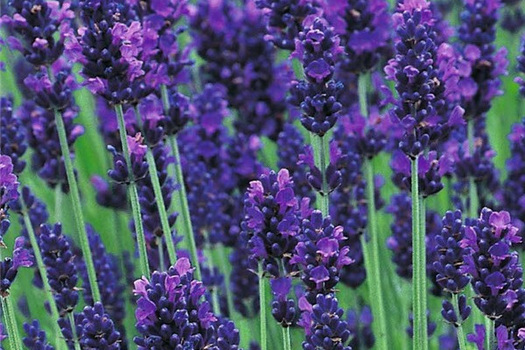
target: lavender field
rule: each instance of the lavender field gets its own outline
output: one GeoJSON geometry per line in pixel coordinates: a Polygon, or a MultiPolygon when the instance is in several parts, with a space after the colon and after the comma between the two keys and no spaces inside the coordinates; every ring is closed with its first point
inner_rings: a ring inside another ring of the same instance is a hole
{"type": "Polygon", "coordinates": [[[0,349],[11,350],[300,350],[525,350],[525,290],[522,264],[525,258],[525,1],[513,0],[0,0],[0,349]]]}

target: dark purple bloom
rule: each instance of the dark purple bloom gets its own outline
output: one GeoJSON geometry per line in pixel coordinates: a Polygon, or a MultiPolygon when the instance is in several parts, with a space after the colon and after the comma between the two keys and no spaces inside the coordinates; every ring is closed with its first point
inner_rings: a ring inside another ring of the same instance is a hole
{"type": "Polygon", "coordinates": [[[315,14],[319,11],[314,1],[310,0],[256,0],[257,6],[266,12],[268,32],[266,39],[270,41],[276,46],[280,48],[292,51],[295,47],[295,41],[299,34],[303,21],[307,16],[315,14]]]}
{"type": "Polygon", "coordinates": [[[471,274],[473,288],[476,295],[474,299],[476,306],[488,317],[494,320],[500,318],[512,310],[513,306],[517,301],[518,291],[522,285],[522,271],[517,253],[509,249],[514,245],[521,243],[521,238],[518,234],[518,228],[512,225],[508,212],[495,212],[485,207],[481,212],[480,219],[467,221],[464,236],[461,242],[461,247],[468,248],[469,254],[464,256],[465,263],[461,271],[471,274]]]}
{"type": "Polygon", "coordinates": [[[79,342],[83,349],[117,350],[121,349],[121,337],[109,315],[105,311],[103,306],[99,301],[92,306],[86,306],[81,314],[82,321],[80,325],[81,329],[79,342]]]}
{"type": "Polygon", "coordinates": [[[382,55],[388,51],[391,29],[387,2],[383,0],[374,0],[370,1],[358,0],[352,0],[348,1],[327,1],[323,9],[327,19],[334,27],[335,32],[340,35],[346,54],[342,61],[342,66],[346,71],[350,71],[357,74],[364,73],[372,69],[380,60],[382,55]]]}
{"type": "Polygon", "coordinates": [[[465,118],[479,118],[490,109],[493,98],[502,93],[499,89],[501,84],[500,75],[505,74],[508,63],[506,56],[507,50],[503,48],[497,51],[493,43],[496,37],[496,24],[501,3],[499,0],[464,0],[465,9],[461,14],[461,25],[458,31],[460,40],[464,44],[463,57],[470,67],[467,71],[471,73],[459,83],[470,88],[463,91],[462,106],[465,110],[465,118]]]}
{"type": "Polygon", "coordinates": [[[17,0],[9,2],[11,14],[3,16],[1,22],[5,26],[16,35],[8,38],[9,46],[21,52],[27,61],[36,66],[41,66],[53,64],[64,52],[64,47],[65,33],[69,31],[74,13],[70,8],[71,4],[69,1],[54,1],[34,0],[28,1],[17,0]]]}
{"type": "Polygon", "coordinates": [[[252,272],[256,267],[256,262],[250,259],[250,255],[246,248],[246,246],[241,239],[238,242],[238,247],[235,247],[230,257],[229,261],[232,266],[232,270],[230,278],[231,286],[226,286],[230,288],[233,295],[235,309],[242,315],[245,317],[252,317],[258,313],[259,309],[259,302],[258,287],[259,279],[256,273],[252,272]]]}
{"type": "Polygon", "coordinates": [[[352,263],[352,259],[348,256],[349,252],[349,248],[343,244],[345,239],[342,226],[333,227],[330,217],[323,218],[321,211],[315,210],[308,218],[303,219],[301,233],[294,254],[290,262],[301,267],[301,279],[306,287],[305,297],[313,305],[318,295],[322,294],[326,295],[334,292],[335,287],[339,281],[339,276],[340,272],[343,267],[352,263]]]}
{"type": "Polygon", "coordinates": [[[31,323],[24,323],[23,327],[26,335],[23,339],[24,345],[30,350],[54,350],[54,347],[48,344],[45,331],[41,329],[38,320],[34,319],[31,323]]]}
{"type": "Polygon", "coordinates": [[[435,238],[437,254],[437,260],[432,264],[437,273],[436,278],[437,283],[447,292],[458,294],[469,284],[469,277],[465,275],[462,270],[463,260],[463,256],[468,254],[468,250],[461,246],[461,242],[464,237],[464,226],[462,222],[461,211],[458,210],[454,212],[448,211],[442,219],[443,227],[441,231],[435,238]]]}
{"type": "Polygon", "coordinates": [[[335,60],[342,51],[339,38],[322,18],[312,18],[303,22],[303,28],[299,35],[292,57],[298,58],[302,62],[306,80],[292,83],[290,102],[294,105],[301,108],[302,113],[301,120],[304,127],[311,132],[321,137],[335,125],[342,106],[338,99],[343,86],[341,82],[332,80],[335,69],[335,60]]]}
{"type": "Polygon", "coordinates": [[[388,78],[395,81],[399,99],[391,114],[394,120],[404,128],[405,133],[400,143],[400,147],[403,152],[412,158],[418,157],[427,146],[430,140],[428,128],[437,125],[436,117],[437,113],[444,103],[442,93],[440,74],[436,66],[437,50],[435,42],[436,33],[433,29],[432,13],[429,8],[429,2],[422,0],[418,1],[406,1],[398,5],[399,13],[394,14],[394,21],[398,38],[396,44],[396,55],[389,62],[385,69],[388,78]]]}
{"type": "MultiPolygon", "coordinates": [[[[211,314],[209,302],[199,300],[205,294],[205,289],[201,282],[194,280],[189,260],[181,257],[168,272],[154,272],[149,282],[144,278],[135,282],[135,292],[138,296],[136,315],[137,322],[136,327],[141,335],[135,338],[135,343],[142,349],[204,349],[217,345],[219,339],[225,342],[223,333],[218,334],[216,329],[221,327],[215,315],[211,314]]],[[[235,342],[236,338],[230,338],[229,341],[235,342]]]]}
{"type": "Polygon", "coordinates": [[[2,140],[0,148],[1,154],[10,157],[13,164],[13,171],[15,174],[19,174],[24,170],[26,163],[22,158],[27,149],[26,132],[25,127],[20,119],[13,115],[13,102],[11,97],[0,97],[0,139],[2,140]]]}
{"type": "Polygon", "coordinates": [[[56,224],[52,227],[47,225],[42,225],[39,237],[39,244],[46,269],[48,280],[54,296],[60,316],[64,316],[68,313],[73,311],[78,302],[79,296],[77,285],[78,280],[77,271],[74,261],[74,257],[68,241],[62,232],[62,228],[60,224],[56,224]]]}
{"type": "Polygon", "coordinates": [[[234,124],[238,131],[247,135],[265,135],[274,140],[282,129],[285,118],[285,94],[290,76],[290,70],[283,64],[275,63],[276,49],[261,34],[266,32],[261,12],[255,8],[253,1],[246,1],[241,7],[230,1],[212,1],[201,1],[196,5],[190,20],[197,51],[205,61],[200,67],[201,79],[207,83],[219,83],[225,86],[227,91],[227,99],[230,107],[238,111],[234,124]]]}
{"type": "Polygon", "coordinates": [[[463,294],[458,297],[459,303],[458,307],[459,311],[459,316],[455,310],[455,306],[448,300],[443,300],[441,313],[446,322],[452,323],[456,328],[463,323],[469,316],[471,311],[471,307],[467,303],[467,298],[463,294]]]}
{"type": "Polygon", "coordinates": [[[281,324],[282,327],[290,327],[296,320],[298,311],[296,308],[294,299],[288,298],[292,285],[292,279],[289,277],[278,277],[280,278],[271,279],[270,284],[274,299],[272,303],[272,315],[277,322],[281,324]]]}
{"type": "Polygon", "coordinates": [[[145,177],[148,171],[148,165],[145,160],[145,156],[147,147],[144,143],[144,139],[139,132],[133,137],[127,135],[127,140],[128,144],[133,174],[129,174],[125,159],[123,154],[118,152],[113,146],[108,146],[108,148],[113,155],[113,162],[114,168],[108,171],[108,176],[113,180],[119,183],[129,183],[133,181],[139,180],[145,177]]]}
{"type": "Polygon", "coordinates": [[[303,326],[305,327],[306,339],[302,345],[304,350],[315,350],[319,349],[334,350],[348,350],[352,349],[348,345],[348,341],[350,337],[350,333],[347,322],[343,320],[343,310],[338,305],[338,301],[332,294],[326,295],[321,294],[316,297],[314,306],[310,304],[305,300],[302,302],[303,306],[303,326]]]}
{"type": "Polygon", "coordinates": [[[251,182],[245,196],[243,230],[248,239],[252,257],[263,262],[264,270],[272,276],[280,276],[287,271],[280,271],[279,266],[281,262],[288,268],[290,256],[297,243],[297,236],[299,232],[299,225],[298,214],[299,204],[294,192],[292,180],[287,169],[281,169],[278,174],[272,171],[267,175],[261,175],[259,180],[251,182]]]}
{"type": "Polygon", "coordinates": [[[33,265],[33,257],[28,250],[24,249],[25,241],[23,237],[16,238],[12,255],[12,258],[4,258],[0,263],[0,296],[4,298],[9,295],[9,289],[17,275],[18,271],[20,267],[29,267],[33,265]]]}
{"type": "Polygon", "coordinates": [[[18,189],[18,184],[17,177],[13,171],[13,165],[12,161],[10,157],[6,155],[0,155],[0,215],[4,213],[7,209],[7,205],[12,201],[16,200],[19,196],[18,189]]]}

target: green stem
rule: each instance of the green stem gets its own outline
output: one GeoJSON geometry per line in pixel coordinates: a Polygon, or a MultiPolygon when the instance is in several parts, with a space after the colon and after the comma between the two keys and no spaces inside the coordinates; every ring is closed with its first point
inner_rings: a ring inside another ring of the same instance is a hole
{"type": "Polygon", "coordinates": [[[329,211],[329,199],[328,186],[325,172],[327,167],[328,157],[329,157],[328,152],[329,147],[328,142],[328,137],[325,136],[321,137],[314,133],[310,133],[311,137],[311,142],[313,150],[314,156],[314,161],[315,165],[320,171],[322,176],[322,180],[321,191],[316,193],[316,200],[317,208],[322,212],[323,216],[327,216],[329,211]]]}
{"type": "MultiPolygon", "coordinates": [[[[458,343],[460,348],[460,350],[466,350],[467,348],[465,335],[462,324],[462,320],[461,322],[458,322],[458,324],[456,328],[457,334],[458,343]]],[[[459,299],[457,294],[452,294],[452,302],[455,312],[458,317],[458,321],[460,316],[459,305],[459,299]]]]}
{"type": "Polygon", "coordinates": [[[284,341],[285,349],[290,350],[292,350],[290,332],[290,327],[284,327],[283,330],[284,341]]]}
{"type": "MultiPolygon", "coordinates": [[[[22,209],[22,216],[26,227],[37,265],[43,284],[44,291],[50,308],[54,331],[58,338],[60,338],[61,330],[58,324],[59,315],[55,300],[49,282],[46,269],[37,240],[28,212],[25,202],[21,199],[22,209]]],[[[60,349],[67,345],[64,340],[58,340],[57,348],[60,349]]]]}
{"type": "Polygon", "coordinates": [[[175,265],[177,258],[175,249],[175,245],[173,241],[171,228],[169,223],[168,216],[166,209],[158,175],[156,164],[152,151],[150,147],[148,147],[147,154],[147,161],[149,169],[150,176],[153,187],[158,210],[161,221],[162,228],[166,242],[169,257],[170,261],[170,265],[175,265]]]}
{"type": "Polygon", "coordinates": [[[261,338],[260,340],[261,350],[268,350],[267,345],[267,331],[266,308],[266,298],[264,284],[264,275],[263,266],[262,262],[259,262],[258,275],[259,273],[259,290],[260,312],[260,332],[261,338]]]}
{"type": "MultiPolygon", "coordinates": [[[[205,255],[210,273],[213,273],[214,266],[214,262],[212,250],[212,247],[210,243],[209,238],[207,231],[204,231],[204,247],[203,251],[205,255]]],[[[222,313],[220,312],[219,295],[217,286],[212,286],[210,291],[212,299],[212,306],[214,314],[218,316],[222,313]]]]}
{"type": "Polygon", "coordinates": [[[162,271],[166,271],[166,267],[165,263],[164,256],[163,242],[161,237],[157,237],[156,240],[157,245],[158,249],[159,259],[160,270],[162,271]]]}
{"type": "Polygon", "coordinates": [[[72,313],[71,311],[68,315],[72,332],[72,336],[74,344],[75,350],[81,350],[81,348],[79,342],[78,336],[76,331],[76,327],[74,317],[73,311],[72,313]]]}
{"type": "Polygon", "coordinates": [[[55,198],[54,196],[55,204],[55,221],[58,222],[62,223],[62,217],[63,199],[64,195],[63,197],[62,187],[60,183],[57,183],[55,189],[54,188],[55,194],[55,198]]]}
{"type": "MultiPolygon", "coordinates": [[[[473,178],[469,176],[469,216],[472,218],[477,218],[478,216],[479,205],[479,201],[476,184],[473,178]]],[[[467,123],[467,133],[469,154],[472,158],[474,151],[474,121],[471,117],[467,123]]]]}
{"type": "Polygon", "coordinates": [[[425,238],[421,229],[421,215],[420,211],[421,209],[418,182],[418,158],[411,159],[411,184],[412,206],[412,235],[413,255],[412,259],[413,271],[413,293],[412,297],[413,301],[414,317],[414,333],[413,350],[425,350],[428,346],[428,339],[426,323],[426,287],[425,242],[425,238]]]}
{"type": "Polygon", "coordinates": [[[150,270],[147,255],[146,242],[144,233],[137,188],[136,184],[133,177],[133,173],[130,156],[126,130],[122,107],[119,103],[115,107],[119,129],[120,138],[124,157],[125,159],[129,175],[131,179],[128,189],[129,198],[131,203],[132,213],[135,225],[135,228],[137,236],[137,242],[139,253],[139,261],[140,271],[143,276],[150,277],[150,270]]]}
{"type": "Polygon", "coordinates": [[[11,298],[7,297],[0,297],[1,301],[1,305],[3,310],[6,328],[11,350],[22,350],[23,348],[20,335],[18,329],[15,315],[14,313],[15,311],[11,301],[11,298]]]}
{"type": "Polygon", "coordinates": [[[486,338],[486,350],[491,350],[493,349],[494,339],[494,321],[490,319],[487,317],[485,317],[486,338]]]}
{"type": "MultiPolygon", "coordinates": [[[[384,302],[382,291],[383,291],[381,275],[379,253],[380,241],[379,232],[377,228],[377,222],[375,201],[374,174],[373,165],[371,159],[364,159],[364,168],[366,184],[366,190],[368,217],[368,232],[371,240],[370,259],[368,266],[371,268],[368,271],[371,279],[370,298],[372,310],[377,320],[377,328],[375,333],[378,340],[378,349],[388,349],[387,329],[384,302]]],[[[366,119],[368,116],[367,100],[366,96],[368,75],[362,73],[358,80],[358,93],[361,113],[366,119]]],[[[368,243],[363,240],[364,245],[368,243]]]]}
{"type": "Polygon", "coordinates": [[[221,262],[221,269],[225,279],[225,287],[229,317],[232,318],[234,314],[234,308],[233,297],[230,286],[230,272],[231,274],[230,262],[227,255],[226,248],[222,243],[218,247],[218,251],[220,258],[221,262]]]}
{"type": "Polygon", "coordinates": [[[192,259],[195,269],[195,277],[197,280],[201,280],[201,272],[198,258],[197,249],[188,205],[186,192],[180,159],[180,156],[176,136],[170,137],[170,145],[172,150],[172,154],[174,158],[175,165],[176,183],[180,186],[179,190],[174,192],[178,205],[179,212],[184,234],[190,246],[191,259],[192,259]]]}
{"type": "Polygon", "coordinates": [[[61,112],[55,110],[55,120],[65,167],[69,187],[72,200],[74,217],[75,219],[76,227],[79,233],[78,235],[79,241],[86,265],[90,287],[94,302],[99,302],[101,299],[94,265],[85,224],[81,206],[79,190],[70,155],[70,151],[66,134],[65,126],[61,112]]]}

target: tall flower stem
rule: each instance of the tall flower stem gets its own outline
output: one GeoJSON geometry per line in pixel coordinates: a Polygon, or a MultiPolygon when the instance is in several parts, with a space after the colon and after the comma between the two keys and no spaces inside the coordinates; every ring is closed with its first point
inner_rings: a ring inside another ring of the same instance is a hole
{"type": "Polygon", "coordinates": [[[101,301],[94,264],[88,240],[88,236],[85,226],[85,222],[81,207],[79,190],[70,155],[70,151],[69,147],[62,113],[55,109],[55,121],[58,133],[61,150],[65,166],[67,178],[72,200],[73,210],[77,231],[79,232],[78,237],[80,245],[86,265],[87,272],[93,300],[95,303],[101,301]]]}
{"type": "MultiPolygon", "coordinates": [[[[177,140],[175,135],[174,135],[168,139],[174,159],[174,166],[176,182],[180,187],[178,191],[175,191],[174,195],[176,198],[177,207],[182,226],[182,230],[186,239],[189,244],[190,252],[192,261],[195,268],[195,278],[198,280],[202,280],[198,257],[196,244],[190,215],[181,163],[180,162],[180,155],[177,140]]],[[[163,106],[165,113],[170,109],[167,89],[165,85],[161,85],[161,95],[163,106]]]]}
{"type": "Polygon", "coordinates": [[[328,186],[325,172],[326,172],[327,165],[329,156],[328,152],[329,148],[328,141],[328,137],[325,135],[321,137],[314,133],[310,133],[312,146],[314,155],[314,161],[315,165],[320,171],[322,176],[322,180],[321,191],[316,193],[316,201],[318,209],[322,212],[323,216],[327,216],[329,211],[329,199],[328,186]]]}
{"type": "Polygon", "coordinates": [[[487,317],[485,317],[486,338],[486,348],[487,350],[491,350],[493,348],[494,340],[494,331],[495,333],[494,325],[494,321],[487,317]]]}
{"type": "Polygon", "coordinates": [[[70,312],[68,315],[72,332],[72,336],[75,349],[76,350],[81,350],[78,337],[76,330],[76,326],[73,312],[70,312]]]}
{"type": "Polygon", "coordinates": [[[64,349],[67,345],[64,340],[60,336],[61,330],[58,324],[59,315],[55,300],[49,282],[46,269],[32,224],[29,216],[27,207],[24,201],[20,200],[22,204],[22,215],[28,234],[33,251],[33,252],[42,281],[44,290],[51,313],[53,327],[57,340],[57,349],[64,349]]]}
{"type": "MultiPolygon", "coordinates": [[[[462,324],[460,323],[456,326],[457,338],[460,350],[466,350],[467,348],[465,335],[462,324]]],[[[456,315],[460,316],[459,307],[459,299],[457,294],[452,294],[452,302],[456,315]]]]}
{"type": "Polygon", "coordinates": [[[284,350],[292,350],[290,332],[290,327],[280,327],[282,328],[283,338],[283,346],[284,350]]]}
{"type": "Polygon", "coordinates": [[[147,255],[146,242],[143,228],[143,224],[140,209],[137,186],[133,178],[133,174],[128,144],[126,136],[127,136],[122,107],[119,103],[115,107],[117,118],[122,149],[125,159],[131,181],[128,187],[128,193],[130,200],[137,238],[137,242],[139,254],[139,263],[141,275],[146,276],[148,279],[150,276],[150,270],[147,255]]]}
{"type": "MultiPolygon", "coordinates": [[[[475,218],[478,216],[479,200],[475,180],[471,177],[469,177],[469,215],[471,218],[475,218]]],[[[467,133],[469,154],[472,158],[474,151],[474,118],[469,118],[467,124],[467,133]]]]}
{"type": "Polygon", "coordinates": [[[0,297],[2,309],[3,310],[5,326],[6,326],[7,330],[10,347],[13,350],[22,350],[23,348],[20,335],[18,329],[15,314],[15,310],[12,303],[11,299],[8,295],[7,297],[0,297]]]}
{"type": "Polygon", "coordinates": [[[426,269],[425,238],[421,229],[421,215],[420,211],[421,209],[418,182],[418,157],[411,159],[411,185],[412,207],[412,236],[413,254],[412,258],[413,272],[413,293],[412,297],[413,303],[414,325],[414,333],[413,350],[426,350],[428,347],[428,343],[426,311],[426,269]]]}
{"type": "MultiPolygon", "coordinates": [[[[387,329],[384,302],[382,291],[383,291],[380,267],[379,254],[380,241],[379,232],[377,228],[377,223],[375,199],[374,176],[373,165],[371,159],[365,158],[363,163],[366,183],[367,208],[368,215],[367,219],[368,225],[368,231],[371,240],[370,243],[371,247],[370,251],[368,267],[370,267],[368,273],[371,279],[370,300],[373,313],[377,320],[377,331],[375,332],[378,342],[378,349],[388,349],[387,329]]],[[[368,118],[367,98],[366,96],[368,75],[360,74],[358,82],[358,93],[359,97],[360,111],[363,117],[368,118]]],[[[363,240],[364,245],[368,243],[363,240]]]]}
{"type": "Polygon", "coordinates": [[[62,191],[62,187],[60,183],[58,183],[55,188],[54,191],[54,198],[55,210],[54,217],[56,222],[61,222],[62,224],[62,215],[61,208],[63,208],[63,202],[64,196],[62,191]]]}
{"type": "Polygon", "coordinates": [[[260,318],[260,332],[261,338],[260,340],[261,350],[268,350],[267,343],[267,330],[266,307],[266,295],[265,291],[264,278],[263,263],[259,262],[258,272],[259,278],[259,286],[260,318]]]}
{"type": "Polygon", "coordinates": [[[177,259],[175,248],[175,245],[173,241],[171,228],[169,224],[168,217],[160,184],[157,167],[155,161],[151,148],[148,145],[146,156],[149,169],[150,177],[153,187],[158,210],[161,221],[162,228],[166,242],[168,254],[170,261],[170,265],[174,265],[177,259]]]}

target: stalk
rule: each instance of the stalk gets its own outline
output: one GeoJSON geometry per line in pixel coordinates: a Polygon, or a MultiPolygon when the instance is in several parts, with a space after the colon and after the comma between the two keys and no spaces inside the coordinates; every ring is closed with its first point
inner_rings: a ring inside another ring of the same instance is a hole
{"type": "Polygon", "coordinates": [[[322,182],[321,191],[316,193],[316,202],[318,209],[322,212],[323,216],[327,216],[329,209],[329,201],[328,186],[325,172],[327,167],[328,155],[328,137],[325,136],[321,137],[313,133],[310,133],[312,146],[314,155],[314,162],[316,167],[320,170],[322,177],[322,182]]]}
{"type": "MultiPolygon", "coordinates": [[[[460,350],[466,350],[467,348],[465,334],[463,328],[462,323],[458,323],[457,327],[456,327],[458,343],[460,348],[460,350]]],[[[452,302],[456,315],[460,316],[459,309],[459,299],[457,294],[452,294],[452,302]]]]}
{"type": "Polygon", "coordinates": [[[101,299],[91,251],[88,240],[87,232],[85,226],[85,222],[81,207],[79,190],[76,178],[74,173],[72,161],[70,155],[70,151],[67,139],[65,127],[62,114],[58,111],[54,109],[55,118],[60,144],[65,166],[67,178],[72,200],[74,217],[75,219],[76,227],[79,233],[78,235],[79,241],[85,261],[92,295],[94,302],[99,302],[101,299]]]}
{"type": "Polygon", "coordinates": [[[292,350],[290,332],[290,327],[283,327],[283,341],[284,349],[288,350],[292,350]]]}
{"type": "MultiPolygon", "coordinates": [[[[179,191],[174,191],[174,197],[176,197],[176,203],[178,203],[178,210],[180,215],[179,219],[181,222],[183,232],[190,246],[190,253],[195,269],[195,278],[198,280],[202,280],[197,251],[197,247],[195,242],[194,233],[191,221],[183,175],[182,171],[182,167],[180,163],[180,156],[176,136],[174,135],[168,139],[174,159],[174,167],[176,182],[180,187],[179,191]]],[[[165,85],[161,85],[161,97],[164,111],[167,115],[170,106],[169,102],[167,89],[165,85]]]]}
{"type": "Polygon", "coordinates": [[[42,281],[46,297],[49,304],[52,319],[54,320],[53,325],[57,340],[57,348],[62,349],[67,345],[64,340],[60,340],[61,329],[58,324],[59,316],[58,310],[49,282],[46,269],[37,240],[31,221],[28,214],[28,210],[24,201],[21,199],[22,209],[22,215],[28,234],[33,251],[33,252],[42,281]]]}
{"type": "Polygon", "coordinates": [[[62,222],[62,215],[60,208],[64,207],[63,206],[63,194],[60,183],[58,183],[55,188],[54,190],[55,198],[54,196],[55,204],[55,221],[58,222],[62,222]]]}
{"type": "Polygon", "coordinates": [[[494,343],[494,321],[490,319],[487,317],[485,317],[486,338],[486,349],[488,350],[492,350],[492,346],[494,343]]]}
{"type": "MultiPolygon", "coordinates": [[[[372,281],[370,291],[370,300],[372,309],[377,321],[377,328],[376,333],[378,341],[378,349],[388,349],[387,329],[384,304],[379,254],[380,240],[377,223],[375,200],[374,175],[373,165],[370,158],[364,160],[364,168],[366,184],[367,207],[368,213],[368,231],[371,239],[370,244],[371,245],[370,254],[367,258],[370,257],[368,266],[370,269],[368,272],[372,281]]],[[[359,75],[358,86],[358,90],[360,109],[362,115],[368,119],[368,113],[366,92],[368,75],[359,75]]],[[[367,244],[366,240],[362,239],[362,243],[367,244]]]]}
{"type": "Polygon", "coordinates": [[[146,242],[144,233],[139,201],[138,196],[137,186],[133,178],[133,175],[128,145],[126,137],[127,136],[123,114],[122,105],[118,104],[115,107],[119,129],[120,138],[123,152],[131,181],[128,187],[128,192],[131,204],[133,217],[135,224],[135,228],[137,236],[137,241],[139,253],[139,263],[141,274],[149,279],[150,275],[150,270],[147,255],[146,242]]]}
{"type": "Polygon", "coordinates": [[[180,156],[177,141],[174,135],[170,140],[170,145],[172,150],[172,154],[175,160],[175,167],[176,181],[180,187],[179,191],[174,192],[178,205],[181,222],[184,234],[190,245],[191,258],[195,268],[195,276],[197,280],[202,280],[196,245],[188,204],[182,169],[180,162],[180,156]]]}
{"type": "MultiPolygon", "coordinates": [[[[469,177],[469,200],[470,198],[469,207],[469,216],[472,218],[477,218],[478,216],[479,200],[475,180],[471,177],[469,177]]],[[[468,145],[469,153],[472,158],[474,150],[474,121],[471,117],[467,123],[467,131],[468,145]]]]}
{"type": "Polygon", "coordinates": [[[74,344],[75,350],[81,350],[80,343],[79,345],[79,340],[77,335],[75,322],[73,312],[69,312],[68,316],[70,323],[72,332],[72,336],[74,344]]]}
{"type": "Polygon", "coordinates": [[[425,238],[422,234],[420,221],[421,219],[420,208],[421,210],[418,182],[418,158],[411,159],[411,185],[412,207],[412,233],[413,255],[412,259],[413,269],[413,293],[412,297],[413,301],[414,317],[414,333],[413,350],[425,350],[428,346],[428,339],[426,323],[426,294],[425,286],[426,282],[425,267],[425,238]]]}
{"type": "Polygon", "coordinates": [[[157,237],[156,239],[157,247],[158,245],[159,263],[161,271],[166,271],[166,268],[164,258],[163,242],[161,237],[157,237]]]}
{"type": "Polygon", "coordinates": [[[150,177],[153,187],[158,210],[161,221],[162,228],[166,242],[168,253],[170,261],[170,265],[175,265],[177,258],[175,250],[175,247],[171,233],[171,228],[169,224],[168,217],[161,188],[156,165],[154,157],[151,149],[148,145],[147,154],[146,152],[148,167],[149,167],[150,177]]]}
{"type": "Polygon", "coordinates": [[[4,320],[7,330],[10,347],[13,350],[22,350],[23,348],[20,335],[18,329],[15,314],[15,310],[9,297],[0,297],[2,309],[4,314],[4,320]]]}
{"type": "Polygon", "coordinates": [[[261,339],[260,343],[261,347],[261,350],[268,350],[267,343],[267,331],[266,308],[266,296],[264,288],[264,279],[263,275],[264,273],[263,269],[262,262],[259,262],[258,274],[259,276],[259,290],[260,312],[260,329],[261,339]]]}

